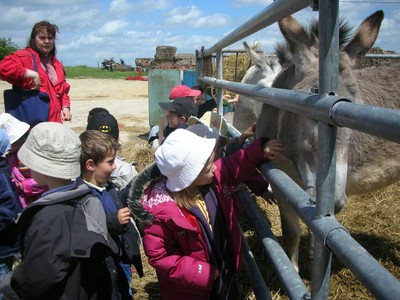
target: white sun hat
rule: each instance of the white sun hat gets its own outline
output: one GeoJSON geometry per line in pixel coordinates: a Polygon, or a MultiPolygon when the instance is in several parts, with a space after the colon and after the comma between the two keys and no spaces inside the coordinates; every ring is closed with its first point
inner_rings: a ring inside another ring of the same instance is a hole
{"type": "Polygon", "coordinates": [[[166,185],[169,190],[175,192],[180,191],[190,186],[198,176],[211,155],[216,143],[216,139],[211,138],[211,139],[200,137],[193,133],[185,129],[177,129],[169,135],[161,146],[155,151],[155,161],[162,174],[167,177],[167,181],[166,185]]]}
{"type": "Polygon", "coordinates": [[[19,120],[10,114],[8,113],[2,113],[0,116],[0,128],[1,128],[6,131],[7,134],[10,140],[11,145],[19,139],[29,130],[30,126],[30,125],[26,123],[19,120]]]}

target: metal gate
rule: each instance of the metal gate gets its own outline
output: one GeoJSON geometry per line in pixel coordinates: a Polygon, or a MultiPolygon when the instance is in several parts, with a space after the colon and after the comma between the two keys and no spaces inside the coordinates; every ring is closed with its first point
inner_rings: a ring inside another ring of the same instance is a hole
{"type": "MultiPolygon", "coordinates": [[[[240,191],[239,195],[261,241],[276,271],[278,278],[290,299],[327,299],[329,283],[332,251],[339,260],[349,268],[371,293],[376,299],[393,299],[400,298],[400,282],[351,237],[346,230],[334,217],[334,211],[328,217],[323,212],[331,210],[333,198],[328,195],[334,186],[335,168],[329,167],[335,160],[335,151],[329,147],[336,138],[336,127],[329,124],[356,129],[400,144],[400,111],[394,110],[390,111],[375,107],[366,107],[351,103],[337,96],[321,96],[332,90],[338,79],[337,68],[333,68],[339,62],[327,54],[330,46],[333,50],[338,49],[338,28],[329,28],[329,26],[338,26],[339,1],[277,0],[272,4],[211,47],[197,51],[197,73],[199,81],[217,87],[219,104],[219,112],[222,112],[222,89],[249,96],[254,95],[260,101],[281,108],[290,107],[292,112],[304,113],[304,103],[308,96],[299,93],[271,88],[263,88],[254,93],[251,85],[222,80],[222,49],[278,21],[282,18],[314,4],[319,4],[319,29],[321,47],[325,53],[321,52],[320,69],[320,92],[316,95],[319,99],[313,107],[307,107],[308,114],[319,120],[318,138],[325,142],[318,144],[318,151],[326,155],[318,161],[318,174],[323,174],[325,180],[317,180],[317,204],[310,207],[309,200],[310,196],[284,173],[274,167],[272,163],[263,164],[260,169],[273,187],[283,194],[289,203],[316,237],[316,250],[319,254],[315,258],[312,274],[312,289],[310,293],[297,273],[256,206],[245,191],[240,191]],[[201,76],[204,70],[211,65],[209,59],[216,52],[217,78],[201,76]],[[268,99],[273,96],[278,97],[281,105],[268,99]]],[[[263,281],[252,253],[245,243],[244,250],[247,270],[251,273],[252,285],[257,299],[271,299],[268,289],[263,281]]],[[[230,132],[235,132],[233,127],[230,132]]]]}

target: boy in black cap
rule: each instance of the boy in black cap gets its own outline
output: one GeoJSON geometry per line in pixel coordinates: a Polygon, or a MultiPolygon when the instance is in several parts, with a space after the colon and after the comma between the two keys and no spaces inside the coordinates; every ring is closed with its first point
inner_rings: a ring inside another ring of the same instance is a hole
{"type": "Polygon", "coordinates": [[[168,136],[169,134],[178,128],[186,129],[188,127],[187,122],[190,116],[197,116],[197,108],[193,101],[192,97],[185,97],[183,98],[177,98],[172,101],[159,103],[160,107],[167,112],[166,116],[168,124],[164,130],[164,141],[168,136]]]}
{"type": "MultiPolygon", "coordinates": [[[[95,108],[98,110],[105,110],[91,115],[89,111],[87,130],[94,130],[109,134],[119,143],[119,128],[118,123],[115,117],[103,108],[95,108]]],[[[134,166],[124,161],[120,157],[116,156],[115,161],[117,167],[111,175],[110,180],[115,186],[119,190],[125,188],[129,182],[138,174],[134,166]]]]}

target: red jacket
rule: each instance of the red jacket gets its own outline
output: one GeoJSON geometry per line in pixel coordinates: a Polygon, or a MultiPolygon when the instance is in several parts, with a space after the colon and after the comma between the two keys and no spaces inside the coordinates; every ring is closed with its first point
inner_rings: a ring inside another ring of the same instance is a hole
{"type": "MultiPolygon", "coordinates": [[[[144,227],[143,245],[150,264],[156,269],[162,299],[188,299],[192,300],[209,299],[213,288],[216,269],[210,262],[208,249],[201,235],[186,218],[168,193],[165,186],[166,178],[162,176],[162,180],[154,181],[144,192],[142,200],[143,207],[153,214],[155,218],[152,224],[144,227]]],[[[232,196],[234,188],[250,174],[265,159],[262,149],[262,144],[265,140],[258,139],[244,150],[240,150],[229,156],[216,161],[217,170],[211,187],[215,193],[224,216],[227,230],[224,234],[228,237],[228,243],[235,261],[235,273],[241,268],[241,235],[237,224],[238,208],[232,196]]]]}
{"type": "Polygon", "coordinates": [[[3,58],[0,62],[0,79],[1,79],[24,89],[31,89],[31,79],[24,79],[26,69],[35,70],[31,53],[35,55],[38,66],[38,70],[41,82],[40,91],[49,94],[50,100],[49,121],[62,123],[61,112],[62,107],[70,107],[70,99],[68,94],[71,86],[66,81],[64,68],[60,61],[54,56],[52,62],[58,78],[57,84],[53,85],[46,71],[41,67],[40,58],[37,52],[30,48],[25,49],[19,50],[3,58]]]}

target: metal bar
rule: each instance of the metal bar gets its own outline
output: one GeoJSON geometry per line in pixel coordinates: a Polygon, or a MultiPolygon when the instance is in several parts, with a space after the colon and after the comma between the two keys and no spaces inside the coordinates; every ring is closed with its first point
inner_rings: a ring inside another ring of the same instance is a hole
{"type": "MultiPolygon", "coordinates": [[[[217,74],[217,78],[222,79],[223,75],[223,58],[222,51],[218,50],[220,51],[217,51],[216,62],[217,74]]],[[[223,115],[223,109],[222,92],[222,88],[218,87],[217,90],[217,105],[218,113],[219,115],[223,115]]]]}
{"type": "Polygon", "coordinates": [[[297,213],[315,235],[343,262],[373,295],[377,299],[394,299],[395,295],[400,295],[400,281],[396,278],[368,253],[367,250],[351,237],[343,226],[332,216],[319,218],[315,218],[315,206],[310,203],[310,196],[288,176],[282,171],[278,169],[270,162],[261,165],[259,169],[278,193],[284,196],[284,198],[297,213]]]}
{"type": "Polygon", "coordinates": [[[366,54],[365,57],[367,58],[371,58],[371,59],[375,58],[390,59],[399,59],[400,57],[400,55],[396,54],[366,54]]]}
{"type": "Polygon", "coordinates": [[[294,268],[293,265],[276,239],[268,225],[264,217],[258,209],[256,204],[251,199],[248,191],[243,190],[237,192],[236,195],[240,200],[260,240],[267,255],[270,259],[273,266],[276,272],[275,272],[279,280],[284,287],[287,294],[290,299],[302,299],[306,295],[310,294],[301,278],[294,268]]]}
{"type": "MultiPolygon", "coordinates": [[[[319,95],[327,95],[331,93],[337,94],[338,88],[339,60],[339,23],[338,18],[339,6],[337,0],[319,2],[319,78],[319,95]]],[[[318,140],[316,184],[316,218],[334,215],[335,186],[336,164],[336,148],[337,128],[320,121],[318,123],[318,140]]],[[[318,300],[328,299],[332,257],[332,253],[324,245],[324,241],[317,238],[314,238],[314,246],[311,298],[318,300]]],[[[321,99],[317,101],[325,101],[321,99]]]]}
{"type": "Polygon", "coordinates": [[[223,38],[209,49],[203,50],[199,57],[200,58],[208,56],[231,45],[236,42],[278,21],[285,16],[290,15],[310,5],[312,1],[308,0],[293,0],[289,1],[283,0],[277,0],[270,5],[255,16],[249,20],[229,34],[223,38]]]}
{"type": "Polygon", "coordinates": [[[389,109],[372,106],[342,102],[334,105],[331,111],[333,122],[339,126],[347,127],[386,139],[400,144],[400,110],[389,109]]]}
{"type": "Polygon", "coordinates": [[[332,125],[348,127],[357,130],[373,135],[378,136],[400,144],[400,110],[390,109],[361,104],[349,103],[350,100],[336,96],[325,95],[323,101],[319,101],[319,96],[296,91],[231,82],[217,79],[210,77],[201,77],[200,81],[241,94],[251,96],[256,100],[285,110],[304,115],[315,120],[322,121],[332,125]]]}
{"type": "Polygon", "coordinates": [[[266,300],[270,300],[272,299],[268,288],[265,283],[261,272],[259,268],[252,252],[243,234],[240,224],[238,224],[241,232],[242,238],[242,253],[244,260],[244,265],[249,276],[248,277],[253,291],[257,299],[266,300]]]}
{"type": "Polygon", "coordinates": [[[329,249],[331,249],[342,263],[344,263],[371,293],[375,299],[384,299],[391,300],[399,297],[400,293],[400,281],[396,278],[377,261],[343,229],[339,227],[336,229],[331,229],[336,226],[336,219],[331,226],[326,220],[315,220],[315,227],[320,228],[325,226],[331,228],[325,232],[326,238],[326,244],[329,249]]]}

